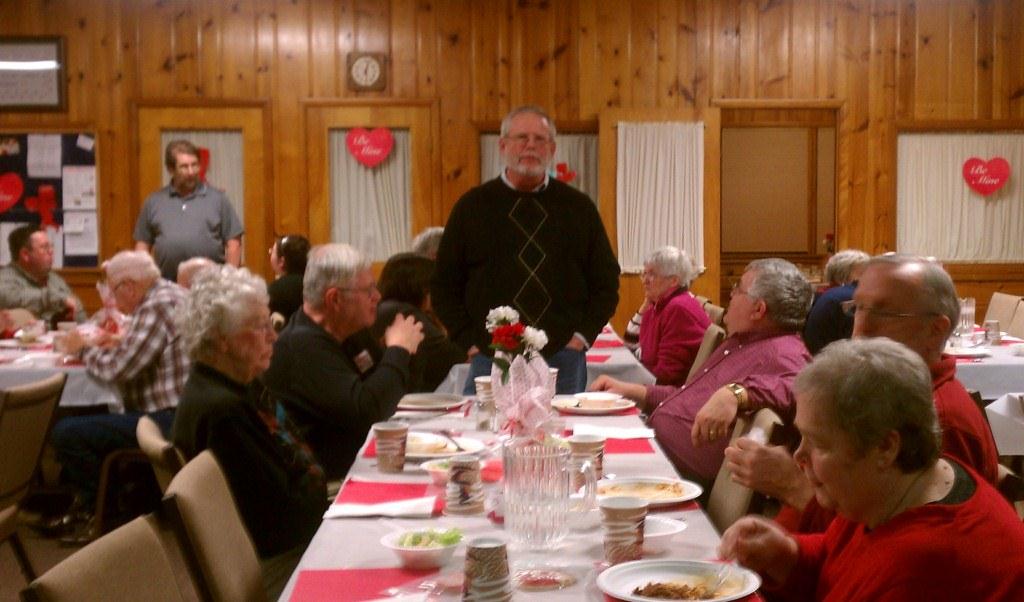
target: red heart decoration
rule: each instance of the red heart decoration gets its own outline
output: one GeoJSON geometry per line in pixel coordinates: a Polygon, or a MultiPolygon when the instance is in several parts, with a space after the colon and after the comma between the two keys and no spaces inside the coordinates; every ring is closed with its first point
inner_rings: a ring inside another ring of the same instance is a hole
{"type": "Polygon", "coordinates": [[[15,205],[21,198],[24,191],[24,185],[22,179],[17,173],[10,172],[0,175],[0,213],[5,212],[15,205]]]}
{"type": "Polygon", "coordinates": [[[350,153],[357,161],[366,166],[372,168],[384,161],[389,155],[394,145],[394,139],[389,129],[379,128],[369,131],[363,128],[354,128],[347,133],[346,144],[350,153]]]}
{"type": "Polygon", "coordinates": [[[970,188],[985,196],[990,195],[1005,185],[1010,175],[1010,165],[1003,157],[996,157],[986,161],[976,157],[972,157],[963,163],[963,177],[970,188]]]}

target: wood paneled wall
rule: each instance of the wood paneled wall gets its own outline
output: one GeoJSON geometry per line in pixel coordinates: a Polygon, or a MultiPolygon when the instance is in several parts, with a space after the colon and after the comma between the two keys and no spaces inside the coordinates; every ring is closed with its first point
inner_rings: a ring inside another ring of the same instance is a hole
{"type": "Polygon", "coordinates": [[[103,255],[130,246],[130,229],[140,205],[125,162],[133,161],[132,103],[162,99],[261,100],[270,102],[273,163],[273,228],[279,232],[308,232],[308,200],[302,102],[311,99],[440,99],[440,206],[429,213],[444,216],[461,193],[478,182],[476,123],[495,121],[511,107],[527,101],[545,105],[560,122],[595,120],[604,108],[690,108],[698,114],[718,98],[774,101],[828,99],[840,102],[838,204],[838,244],[878,252],[893,248],[895,237],[895,123],[920,120],[977,123],[1024,120],[1024,3],[1019,0],[334,0],[0,0],[0,34],[60,34],[67,38],[68,111],[62,114],[0,114],[0,129],[90,127],[98,133],[103,255]],[[388,52],[391,58],[388,88],[382,93],[350,93],[345,86],[345,56],[352,50],[388,52]]]}

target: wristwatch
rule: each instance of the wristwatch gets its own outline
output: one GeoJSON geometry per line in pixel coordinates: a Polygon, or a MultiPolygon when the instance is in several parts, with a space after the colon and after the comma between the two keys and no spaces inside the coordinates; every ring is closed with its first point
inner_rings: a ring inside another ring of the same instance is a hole
{"type": "Polygon", "coordinates": [[[738,404],[738,410],[748,410],[749,400],[746,388],[739,384],[735,383],[729,383],[724,386],[736,397],[738,404]]]}

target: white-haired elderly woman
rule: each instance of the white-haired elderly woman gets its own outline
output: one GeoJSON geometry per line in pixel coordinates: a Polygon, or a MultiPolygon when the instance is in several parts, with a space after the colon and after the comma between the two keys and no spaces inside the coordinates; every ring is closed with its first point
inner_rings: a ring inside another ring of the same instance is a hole
{"type": "Polygon", "coordinates": [[[724,533],[720,554],[762,573],[770,587],[779,589],[783,599],[812,600],[1019,600],[1024,588],[1024,525],[999,493],[978,474],[949,457],[940,457],[940,437],[928,368],[918,354],[887,338],[835,342],[824,350],[798,377],[795,385],[797,400],[796,425],[803,437],[795,457],[812,484],[819,504],[836,509],[838,516],[824,534],[790,535],[768,520],[752,517],[741,519],[724,533]]]}
{"type": "Polygon", "coordinates": [[[642,281],[647,309],[643,314],[639,330],[639,356],[642,363],[656,378],[659,385],[682,385],[685,381],[710,321],[700,303],[689,290],[689,285],[699,274],[699,268],[686,252],[672,246],[664,246],[650,253],[645,260],[642,281]]]}
{"type": "Polygon", "coordinates": [[[868,253],[855,249],[845,249],[832,256],[826,265],[825,276],[829,284],[827,289],[816,293],[815,299],[804,326],[803,337],[808,349],[812,354],[816,354],[827,345],[836,340],[850,338],[853,327],[853,317],[842,310],[842,304],[853,298],[859,276],[870,259],[868,253]]]}
{"type": "Polygon", "coordinates": [[[244,269],[222,266],[201,271],[193,282],[186,304],[176,318],[193,363],[171,432],[173,441],[190,459],[207,448],[213,452],[226,475],[236,503],[261,559],[270,559],[283,579],[272,583],[272,592],[279,592],[302,551],[318,527],[327,502],[323,472],[307,445],[297,436],[285,413],[270,398],[258,377],[269,365],[276,335],[270,321],[265,281],[244,269]]]}

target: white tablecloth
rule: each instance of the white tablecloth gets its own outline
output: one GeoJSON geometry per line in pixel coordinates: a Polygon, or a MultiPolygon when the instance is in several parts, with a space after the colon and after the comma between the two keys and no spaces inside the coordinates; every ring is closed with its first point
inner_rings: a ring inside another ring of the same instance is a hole
{"type": "Polygon", "coordinates": [[[26,384],[40,380],[59,372],[64,372],[68,376],[59,405],[66,408],[106,405],[111,412],[121,412],[123,408],[119,395],[115,389],[94,379],[83,366],[58,366],[59,355],[51,352],[31,351],[5,349],[0,351],[0,389],[26,384]]]}
{"type": "Polygon", "coordinates": [[[1005,394],[986,407],[986,412],[998,450],[999,454],[1007,456],[1016,455],[1024,456],[1024,410],[1021,403],[1021,397],[1024,393],[1005,394]]]}
{"type": "MultiPolygon", "coordinates": [[[[587,361],[588,387],[600,374],[607,374],[623,381],[642,384],[654,384],[656,379],[625,346],[621,346],[621,339],[609,328],[598,337],[594,347],[588,351],[588,357],[597,358],[609,356],[602,361],[587,361]]],[[[469,363],[455,364],[446,378],[434,392],[450,394],[462,394],[465,381],[469,373],[469,363]]]]}
{"type": "MultiPolygon", "coordinates": [[[[391,519],[387,522],[376,518],[330,519],[324,521],[307,549],[284,591],[281,600],[289,600],[300,571],[307,569],[372,568],[399,567],[398,558],[378,541],[397,524],[413,529],[445,524],[462,528],[466,539],[502,531],[483,516],[471,517],[444,516],[431,519],[391,519]]],[[[588,530],[571,532],[568,538],[556,548],[541,554],[526,554],[511,548],[508,552],[512,570],[524,560],[561,566],[580,575],[580,582],[562,591],[530,593],[515,590],[515,600],[604,600],[595,586],[584,578],[595,562],[603,557],[602,534],[600,526],[588,530]]],[[[711,559],[716,557],[719,535],[702,509],[659,513],[661,515],[686,521],[688,528],[673,538],[668,550],[656,558],[711,559]]],[[[661,476],[676,477],[677,473],[653,440],[654,454],[606,454],[604,462],[604,473],[622,476],[661,476]]],[[[405,473],[396,475],[378,473],[373,461],[359,455],[349,475],[377,481],[426,483],[431,479],[413,464],[407,464],[405,473]]],[[[471,428],[469,420],[457,415],[445,416],[415,423],[411,429],[471,428]]],[[[636,427],[641,425],[637,416],[600,417],[567,417],[567,423],[580,422],[606,424],[610,426],[636,427]]],[[[465,563],[465,547],[461,546],[444,570],[460,569],[465,563]]],[[[465,435],[482,439],[493,438],[494,434],[467,431],[465,435]]],[[[340,592],[338,599],[347,599],[340,592]]]]}
{"type": "Polygon", "coordinates": [[[968,390],[975,390],[981,393],[982,398],[987,400],[996,399],[1009,392],[1024,391],[1024,357],[1013,355],[1012,348],[1008,346],[980,347],[991,354],[987,357],[981,358],[977,361],[968,361],[958,362],[956,369],[956,376],[968,390]]]}

